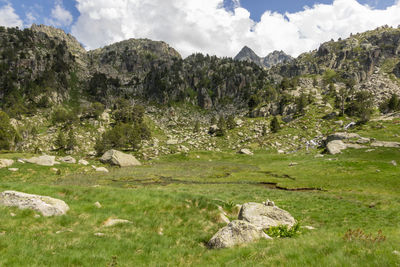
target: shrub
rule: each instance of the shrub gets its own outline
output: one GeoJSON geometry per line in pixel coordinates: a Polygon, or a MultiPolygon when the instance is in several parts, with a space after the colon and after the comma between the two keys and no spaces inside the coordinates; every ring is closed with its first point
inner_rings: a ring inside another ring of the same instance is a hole
{"type": "Polygon", "coordinates": [[[78,118],[76,110],[69,111],[63,108],[57,108],[53,113],[51,119],[53,124],[61,123],[64,124],[71,124],[77,121],[78,119],[78,118]]]}
{"type": "Polygon", "coordinates": [[[289,238],[294,237],[300,234],[300,225],[301,224],[297,223],[290,228],[286,225],[281,225],[274,227],[272,227],[266,230],[265,231],[266,234],[271,237],[282,238],[289,238]]]}
{"type": "Polygon", "coordinates": [[[351,116],[356,116],[360,118],[361,122],[367,122],[370,118],[371,115],[373,111],[373,107],[372,94],[366,91],[361,91],[356,93],[354,100],[350,102],[347,109],[346,108],[346,113],[351,116]]]}
{"type": "Polygon", "coordinates": [[[279,128],[281,128],[278,120],[276,116],[274,116],[270,124],[270,126],[271,132],[276,133],[281,129],[279,128]]]}
{"type": "Polygon", "coordinates": [[[227,128],[226,122],[223,116],[220,116],[219,120],[217,124],[218,130],[217,128],[216,135],[217,136],[225,136],[226,132],[226,128],[227,128]]]}
{"type": "Polygon", "coordinates": [[[11,148],[16,136],[16,133],[12,125],[10,124],[10,120],[8,116],[5,112],[0,111],[0,149],[3,150],[7,150],[11,149],[11,148]]]}
{"type": "Polygon", "coordinates": [[[67,145],[67,142],[63,131],[59,131],[59,132],[54,143],[55,146],[57,150],[65,150],[67,145]]]}
{"type": "Polygon", "coordinates": [[[231,130],[235,128],[236,127],[236,123],[235,122],[234,117],[233,115],[229,115],[227,118],[226,123],[227,129],[231,130]]]}

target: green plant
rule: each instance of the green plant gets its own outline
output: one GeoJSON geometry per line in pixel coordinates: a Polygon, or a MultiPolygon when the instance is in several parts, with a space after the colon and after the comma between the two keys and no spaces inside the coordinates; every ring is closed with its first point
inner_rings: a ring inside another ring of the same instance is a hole
{"type": "Polygon", "coordinates": [[[297,223],[290,228],[286,225],[281,225],[267,229],[265,231],[266,234],[271,237],[282,238],[289,238],[294,237],[300,234],[300,225],[301,224],[297,223]]]}

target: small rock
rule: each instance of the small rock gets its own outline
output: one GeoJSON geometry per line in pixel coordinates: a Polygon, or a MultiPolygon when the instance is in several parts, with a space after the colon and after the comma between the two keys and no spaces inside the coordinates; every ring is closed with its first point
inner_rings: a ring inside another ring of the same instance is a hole
{"type": "Polygon", "coordinates": [[[104,167],[97,167],[93,165],[92,164],[92,168],[97,172],[103,172],[107,173],[110,171],[104,167]]]}
{"type": "Polygon", "coordinates": [[[102,237],[106,235],[103,233],[94,233],[95,236],[102,237]]]}
{"type": "Polygon", "coordinates": [[[42,217],[38,214],[35,214],[34,217],[35,218],[39,218],[42,217]]]}
{"type": "Polygon", "coordinates": [[[394,160],[392,162],[391,160],[391,164],[394,166],[397,166],[397,162],[394,160]]]}
{"type": "Polygon", "coordinates": [[[400,256],[400,252],[395,250],[394,252],[393,250],[393,254],[396,254],[394,255],[400,256]]]}
{"type": "Polygon", "coordinates": [[[89,162],[83,159],[81,159],[77,162],[81,165],[84,165],[85,166],[89,165],[89,162]]]}
{"type": "Polygon", "coordinates": [[[11,218],[12,217],[15,217],[17,215],[14,213],[10,213],[11,218]]]}
{"type": "Polygon", "coordinates": [[[316,229],[312,226],[305,226],[301,227],[309,230],[314,230],[316,229]]]}
{"type": "Polygon", "coordinates": [[[158,233],[161,237],[163,234],[163,229],[161,226],[158,230],[158,233]]]}
{"type": "Polygon", "coordinates": [[[120,224],[128,224],[132,223],[132,222],[128,220],[118,219],[112,219],[111,218],[107,219],[104,223],[103,221],[103,226],[106,227],[110,227],[120,224]]]}
{"type": "Polygon", "coordinates": [[[321,154],[318,154],[313,157],[315,158],[322,158],[325,156],[321,154]]]}
{"type": "Polygon", "coordinates": [[[12,172],[16,172],[20,169],[16,168],[9,168],[8,170],[12,172]]]}
{"type": "Polygon", "coordinates": [[[288,165],[291,167],[299,165],[297,164],[299,163],[293,162],[288,165]]]}
{"type": "Polygon", "coordinates": [[[58,159],[62,162],[70,164],[74,164],[76,163],[76,159],[71,156],[68,156],[58,159]]]}
{"type": "Polygon", "coordinates": [[[338,154],[342,152],[342,150],[346,149],[347,147],[345,143],[342,142],[344,141],[338,140],[333,140],[328,143],[326,147],[329,153],[333,155],[334,155],[338,154]]]}
{"type": "Polygon", "coordinates": [[[36,157],[31,158],[26,160],[26,162],[33,164],[39,165],[42,166],[52,166],[58,163],[55,160],[55,156],[43,155],[42,156],[36,157]]]}
{"type": "Polygon", "coordinates": [[[248,149],[242,149],[237,153],[241,154],[248,155],[253,155],[253,152],[248,149]]]}
{"type": "Polygon", "coordinates": [[[102,205],[98,202],[96,202],[94,203],[95,207],[100,208],[102,208],[102,205]]]}

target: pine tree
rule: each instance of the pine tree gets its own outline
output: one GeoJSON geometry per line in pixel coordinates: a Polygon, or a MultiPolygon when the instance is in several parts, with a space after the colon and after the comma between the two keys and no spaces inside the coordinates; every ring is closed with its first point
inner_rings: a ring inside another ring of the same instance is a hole
{"type": "Polygon", "coordinates": [[[199,121],[196,121],[194,127],[193,132],[196,133],[200,132],[200,125],[199,121]]]}
{"type": "Polygon", "coordinates": [[[218,130],[217,128],[216,136],[225,136],[226,132],[226,122],[223,116],[220,116],[219,120],[217,124],[218,130]]]}
{"type": "Polygon", "coordinates": [[[75,148],[77,144],[74,134],[72,130],[70,130],[68,134],[68,138],[66,142],[66,149],[69,150],[74,150],[74,148],[75,148]]]}

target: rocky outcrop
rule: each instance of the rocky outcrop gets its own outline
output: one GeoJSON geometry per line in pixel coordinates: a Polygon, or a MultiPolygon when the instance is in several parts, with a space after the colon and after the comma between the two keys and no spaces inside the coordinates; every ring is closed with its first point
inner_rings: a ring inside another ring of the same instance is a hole
{"type": "Polygon", "coordinates": [[[21,209],[31,209],[35,211],[40,212],[44,216],[58,216],[66,214],[69,209],[69,207],[64,201],[46,196],[35,195],[14,191],[5,191],[0,194],[0,205],[3,206],[13,207],[17,207],[21,209]]]}
{"type": "Polygon", "coordinates": [[[101,162],[122,167],[140,166],[141,164],[135,157],[129,154],[126,154],[122,152],[115,150],[110,150],[106,152],[105,152],[101,158],[100,159],[101,162]]]}
{"type": "Polygon", "coordinates": [[[281,225],[286,225],[291,228],[296,222],[294,218],[286,211],[279,208],[275,206],[273,202],[262,203],[264,204],[250,202],[250,203],[243,204],[238,217],[239,220],[243,220],[252,224],[259,229],[267,229],[281,225]]]}
{"type": "Polygon", "coordinates": [[[240,154],[249,155],[253,155],[253,152],[248,149],[244,149],[246,148],[239,150],[238,153],[240,154]]]}
{"type": "Polygon", "coordinates": [[[240,220],[236,220],[231,222],[226,226],[219,230],[210,240],[207,245],[208,247],[213,249],[230,248],[235,246],[249,243],[254,242],[260,239],[270,239],[270,237],[263,232],[263,231],[252,224],[245,221],[240,220]]]}
{"type": "Polygon", "coordinates": [[[33,157],[29,159],[23,160],[26,161],[27,163],[38,164],[36,165],[47,166],[53,166],[56,164],[55,157],[56,156],[43,155],[38,157],[33,157]]]}
{"type": "Polygon", "coordinates": [[[347,148],[346,144],[343,141],[339,140],[335,140],[330,142],[326,145],[326,146],[328,153],[332,155],[340,154],[340,153],[347,148]]]}

